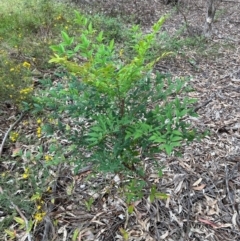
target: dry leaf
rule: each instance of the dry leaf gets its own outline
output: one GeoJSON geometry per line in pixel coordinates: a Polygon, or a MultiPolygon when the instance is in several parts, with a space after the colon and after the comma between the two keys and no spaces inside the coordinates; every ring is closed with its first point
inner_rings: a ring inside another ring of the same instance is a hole
{"type": "Polygon", "coordinates": [[[207,184],[201,184],[200,186],[194,187],[191,189],[199,191],[204,189],[206,185],[207,184]]]}
{"type": "Polygon", "coordinates": [[[201,218],[197,219],[201,222],[209,225],[216,229],[217,228],[219,227],[217,224],[209,220],[203,219],[201,218]]]}
{"type": "Polygon", "coordinates": [[[193,187],[197,186],[201,183],[202,179],[203,178],[199,178],[197,181],[192,184],[193,187]]]}

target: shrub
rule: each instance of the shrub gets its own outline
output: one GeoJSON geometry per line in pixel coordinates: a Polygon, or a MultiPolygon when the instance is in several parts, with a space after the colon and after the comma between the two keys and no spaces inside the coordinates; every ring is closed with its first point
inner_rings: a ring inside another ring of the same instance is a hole
{"type": "Polygon", "coordinates": [[[0,102],[5,102],[11,104],[12,104],[17,107],[19,107],[22,101],[27,101],[30,99],[33,89],[32,81],[30,77],[29,78],[30,69],[31,65],[27,62],[25,61],[22,63],[17,62],[7,58],[2,58],[0,62],[0,102]]]}
{"type": "MultiPolygon", "coordinates": [[[[159,57],[151,59],[148,52],[155,41],[156,35],[167,17],[163,17],[153,25],[151,33],[145,35],[134,25],[135,33],[132,46],[134,55],[132,59],[128,59],[121,50],[116,52],[113,39],[107,44],[103,43],[103,32],[96,34],[91,23],[84,17],[76,12],[76,22],[85,28],[81,35],[76,37],[76,44],[73,37],[69,37],[66,32],[62,32],[63,42],[58,45],[51,46],[54,54],[50,61],[59,64],[67,69],[69,73],[64,72],[60,75],[56,85],[49,80],[42,81],[47,88],[46,93],[36,100],[35,111],[46,110],[51,111],[51,118],[56,119],[44,127],[48,134],[53,134],[55,129],[65,139],[69,141],[75,155],[73,160],[77,170],[87,164],[92,163],[97,171],[119,173],[124,176],[129,175],[126,184],[125,194],[127,195],[127,201],[131,202],[135,197],[140,198],[144,193],[138,189],[145,185],[152,190],[150,192],[152,199],[160,195],[148,181],[149,171],[145,169],[145,158],[150,159],[155,166],[161,171],[161,165],[155,158],[155,154],[164,151],[169,154],[186,143],[190,142],[199,135],[184,119],[189,115],[195,115],[190,105],[196,101],[181,94],[190,90],[184,78],[173,79],[169,76],[158,73],[155,75],[152,71],[155,62],[170,53],[164,53],[159,57]]],[[[65,158],[56,159],[51,162],[55,164],[65,158]]],[[[57,152],[57,148],[52,148],[53,152],[57,152]]]]}

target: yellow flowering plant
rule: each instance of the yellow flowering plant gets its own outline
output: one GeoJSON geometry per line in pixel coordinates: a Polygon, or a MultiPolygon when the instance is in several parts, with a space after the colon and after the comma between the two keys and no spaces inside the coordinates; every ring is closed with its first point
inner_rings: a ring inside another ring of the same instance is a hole
{"type": "Polygon", "coordinates": [[[19,135],[20,134],[14,131],[13,130],[10,134],[10,139],[12,142],[16,142],[17,138],[18,140],[19,135]]]}
{"type": "Polygon", "coordinates": [[[7,53],[3,52],[3,58],[0,59],[0,102],[5,103],[13,104],[16,107],[20,108],[23,101],[28,102],[29,102],[32,95],[33,89],[33,84],[31,79],[29,76],[31,68],[31,64],[29,62],[25,61],[21,63],[12,60],[6,57],[7,53]]]}

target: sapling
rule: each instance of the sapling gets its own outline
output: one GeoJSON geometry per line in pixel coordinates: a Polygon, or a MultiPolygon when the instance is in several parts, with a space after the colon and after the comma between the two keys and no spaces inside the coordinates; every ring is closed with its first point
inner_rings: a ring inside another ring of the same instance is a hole
{"type": "Polygon", "coordinates": [[[142,187],[147,187],[152,200],[167,197],[157,191],[148,180],[149,171],[145,169],[145,158],[150,159],[153,165],[157,165],[161,174],[161,164],[155,158],[155,154],[164,151],[169,155],[173,153],[176,148],[181,148],[183,144],[191,141],[200,135],[184,120],[188,115],[195,115],[191,106],[196,100],[181,95],[189,89],[184,78],[174,79],[167,75],[152,72],[155,63],[170,54],[166,52],[157,57],[149,53],[167,16],[163,16],[152,27],[151,33],[143,34],[138,27],[133,26],[132,47],[132,56],[126,56],[122,50],[118,51],[113,40],[105,41],[103,32],[98,33],[94,30],[90,21],[75,11],[76,17],[75,21],[80,27],[82,33],[78,36],[70,37],[66,32],[62,32],[62,42],[58,45],[50,46],[54,54],[49,61],[64,67],[69,72],[56,87],[50,84],[50,89],[45,97],[39,98],[38,103],[46,108],[54,110],[54,118],[58,119],[57,129],[61,128],[61,134],[67,139],[76,150],[74,160],[77,169],[91,162],[97,170],[121,174],[121,177],[129,177],[123,179],[126,197],[129,203],[135,198],[141,198],[143,194],[142,187]],[[71,123],[66,123],[64,116],[71,119],[71,123]],[[71,105],[66,104],[71,99],[71,105]]]}

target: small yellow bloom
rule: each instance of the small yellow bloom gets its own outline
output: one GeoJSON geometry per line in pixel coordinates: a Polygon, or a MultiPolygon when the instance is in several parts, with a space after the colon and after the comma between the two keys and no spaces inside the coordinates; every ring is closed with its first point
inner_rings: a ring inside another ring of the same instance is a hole
{"type": "Polygon", "coordinates": [[[41,135],[41,128],[40,125],[37,129],[37,137],[39,137],[40,139],[41,135]]]}
{"type": "Polygon", "coordinates": [[[25,168],[25,170],[23,174],[22,173],[22,177],[23,179],[27,179],[29,176],[29,168],[25,168]]]}
{"type": "Polygon", "coordinates": [[[44,161],[48,161],[47,162],[52,160],[53,158],[53,157],[47,154],[48,155],[45,155],[44,159],[46,160],[44,161]]]}
{"type": "Polygon", "coordinates": [[[31,65],[27,62],[26,61],[23,63],[23,67],[30,68],[31,65]]]}
{"type": "Polygon", "coordinates": [[[37,124],[41,125],[40,124],[42,123],[41,119],[37,119],[37,124]]]}
{"type": "Polygon", "coordinates": [[[13,72],[14,70],[14,68],[12,68],[11,67],[10,72],[13,72]]]}
{"type": "MultiPolygon", "coordinates": [[[[19,136],[20,135],[16,132],[11,132],[10,135],[10,140],[13,142],[15,142],[19,136]]],[[[10,97],[11,97],[11,96],[10,95],[10,97]]]]}
{"type": "Polygon", "coordinates": [[[22,178],[25,179],[27,179],[29,177],[29,173],[24,173],[23,175],[22,173],[22,178]]]}
{"type": "Polygon", "coordinates": [[[42,221],[43,219],[46,214],[45,212],[38,212],[34,215],[34,219],[38,222],[42,221]]]}

